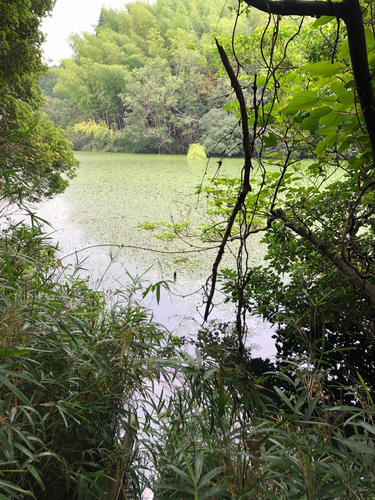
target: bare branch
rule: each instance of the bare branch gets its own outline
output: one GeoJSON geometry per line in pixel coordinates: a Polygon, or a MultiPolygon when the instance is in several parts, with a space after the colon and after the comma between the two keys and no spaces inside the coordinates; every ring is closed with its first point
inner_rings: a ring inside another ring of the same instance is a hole
{"type": "Polygon", "coordinates": [[[372,285],[367,281],[361,278],[355,270],[345,262],[343,258],[338,255],[335,251],[316,235],[304,227],[301,226],[291,219],[287,219],[285,216],[280,218],[284,221],[286,227],[287,227],[310,242],[320,253],[331,261],[358,289],[363,290],[365,294],[369,297],[371,301],[375,304],[375,286],[372,285]]]}
{"type": "Polygon", "coordinates": [[[250,140],[248,125],[248,117],[245,100],[241,86],[234,72],[223,47],[215,40],[224,66],[230,79],[232,88],[234,89],[240,105],[243,135],[243,143],[245,155],[245,160],[243,180],[240,192],[227,224],[226,230],[220,245],[218,253],[213,266],[211,278],[210,289],[207,299],[204,317],[205,322],[207,320],[210,313],[217,280],[218,268],[223,256],[227,242],[230,239],[232,227],[239,212],[243,206],[247,195],[251,191],[250,180],[250,172],[252,167],[251,160],[253,150],[253,146],[250,140]]]}

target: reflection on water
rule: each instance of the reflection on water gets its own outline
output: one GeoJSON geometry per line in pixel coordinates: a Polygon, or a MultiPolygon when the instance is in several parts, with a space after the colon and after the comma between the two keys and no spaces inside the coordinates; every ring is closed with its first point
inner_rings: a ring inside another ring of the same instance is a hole
{"type": "MultiPolygon", "coordinates": [[[[193,229],[204,219],[207,206],[205,197],[201,196],[199,200],[194,193],[196,187],[216,174],[217,163],[213,161],[207,166],[205,161],[188,161],[185,156],[157,155],[138,155],[80,152],[75,155],[82,163],[77,175],[65,193],[39,205],[37,214],[50,222],[55,230],[53,237],[60,242],[61,257],[65,263],[80,261],[81,272],[89,274],[93,286],[112,289],[123,287],[129,279],[128,273],[149,282],[155,282],[163,279],[171,281],[171,294],[164,293],[158,307],[154,301],[150,303],[157,321],[186,334],[194,330],[201,320],[202,286],[210,273],[216,249],[205,249],[205,245],[193,237],[183,240],[175,238],[171,241],[156,239],[151,231],[137,229],[137,224],[145,222],[167,222],[190,221],[193,229]],[[173,281],[174,270],[177,274],[177,280],[173,281]],[[192,322],[187,323],[186,318],[192,318],[192,322]]],[[[271,355],[275,352],[269,326],[257,319],[250,319],[250,334],[257,335],[251,341],[262,346],[262,355],[271,355]]],[[[213,316],[222,321],[229,321],[234,314],[231,305],[223,304],[223,297],[218,293],[216,297],[217,304],[213,316]]],[[[219,176],[239,177],[243,163],[241,159],[233,159],[223,163],[219,176]]],[[[250,265],[260,264],[265,250],[259,243],[259,236],[255,236],[250,243],[250,265]]],[[[223,267],[234,267],[234,258],[230,252],[226,252],[223,267]]]]}

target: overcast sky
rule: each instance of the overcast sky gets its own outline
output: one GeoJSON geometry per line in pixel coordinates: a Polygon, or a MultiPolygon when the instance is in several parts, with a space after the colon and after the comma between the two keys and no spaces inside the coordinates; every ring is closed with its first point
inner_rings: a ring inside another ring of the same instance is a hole
{"type": "Polygon", "coordinates": [[[120,9],[129,0],[57,0],[55,7],[52,13],[52,17],[46,17],[42,24],[42,31],[48,36],[43,48],[47,64],[58,64],[61,59],[71,57],[71,51],[67,39],[71,33],[79,33],[85,31],[93,32],[92,25],[96,25],[99,19],[100,11],[102,6],[120,9]]]}

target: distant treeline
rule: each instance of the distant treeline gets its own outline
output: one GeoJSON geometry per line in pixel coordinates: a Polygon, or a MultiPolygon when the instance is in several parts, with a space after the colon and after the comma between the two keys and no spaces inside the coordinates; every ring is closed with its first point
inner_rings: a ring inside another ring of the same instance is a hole
{"type": "MultiPolygon", "coordinates": [[[[123,10],[102,9],[94,34],[72,35],[73,59],[64,59],[59,67],[52,67],[49,75],[40,80],[47,103],[44,112],[53,123],[68,131],[74,149],[145,153],[186,153],[191,143],[203,143],[208,154],[221,154],[226,150],[230,155],[241,154],[241,138],[237,118],[221,107],[233,99],[227,79],[218,70],[220,65],[214,45],[214,34],[230,39],[237,11],[229,4],[224,8],[213,0],[159,0],[153,5],[138,2],[127,4],[123,10]]],[[[238,32],[248,35],[265,20],[258,11],[249,16],[241,16],[238,21],[238,32]]]]}

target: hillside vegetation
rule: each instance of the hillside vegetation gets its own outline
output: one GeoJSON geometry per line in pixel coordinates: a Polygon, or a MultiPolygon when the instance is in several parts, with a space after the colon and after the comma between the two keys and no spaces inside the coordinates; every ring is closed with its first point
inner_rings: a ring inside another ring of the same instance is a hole
{"type": "MultiPolygon", "coordinates": [[[[54,123],[69,131],[75,149],[151,153],[187,153],[190,143],[205,143],[207,153],[220,154],[226,147],[220,136],[222,130],[231,131],[238,121],[222,108],[230,88],[226,78],[217,73],[219,62],[213,46],[213,32],[230,38],[237,12],[231,7],[222,8],[217,2],[196,0],[185,2],[159,0],[153,5],[138,2],[127,4],[123,10],[102,9],[94,34],[72,35],[73,58],[63,60],[60,67],[52,69],[50,76],[41,80],[48,106],[43,110],[54,123]]],[[[250,17],[239,17],[238,28],[249,35],[265,16],[254,12],[250,17]]],[[[231,155],[240,153],[240,134],[236,133],[231,140],[231,155]]]]}

